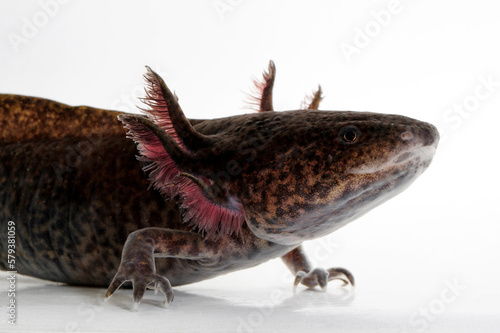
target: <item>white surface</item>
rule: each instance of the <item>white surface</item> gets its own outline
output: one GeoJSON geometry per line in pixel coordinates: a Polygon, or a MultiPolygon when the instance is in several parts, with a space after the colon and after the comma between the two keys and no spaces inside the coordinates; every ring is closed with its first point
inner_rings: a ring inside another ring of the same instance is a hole
{"type": "MultiPolygon", "coordinates": [[[[161,298],[148,291],[137,312],[131,312],[131,290],[120,291],[107,304],[103,303],[104,289],[72,287],[48,283],[25,277],[19,277],[18,288],[18,323],[14,328],[4,322],[0,323],[0,331],[57,332],[134,332],[138,331],[159,332],[169,331],[244,332],[264,331],[275,332],[305,331],[316,332],[498,332],[500,321],[498,306],[498,295],[482,288],[477,288],[474,281],[458,278],[440,276],[437,271],[427,280],[401,275],[383,277],[383,271],[368,279],[361,278],[368,275],[358,274],[360,285],[352,291],[332,283],[327,294],[317,290],[305,290],[301,288],[294,294],[291,287],[291,278],[277,260],[251,271],[241,272],[194,285],[176,288],[174,301],[168,310],[159,306],[161,298]]],[[[4,291],[6,285],[3,281],[0,285],[4,291]]],[[[3,272],[0,276],[4,281],[3,272]]]]}
{"type": "MultiPolygon", "coordinates": [[[[276,62],[275,109],[297,109],[304,96],[321,83],[325,96],[321,109],[340,110],[363,110],[401,114],[438,124],[444,136],[432,166],[406,192],[329,237],[306,244],[314,262],[323,266],[344,266],[353,272],[359,285],[352,294],[331,286],[327,294],[303,291],[293,296],[290,276],[279,260],[248,270],[201,283],[175,289],[176,299],[169,310],[160,309],[149,295],[137,314],[130,312],[130,292],[122,292],[103,307],[101,301],[103,290],[60,286],[18,275],[18,324],[12,328],[0,317],[0,331],[142,331],[246,331],[241,321],[256,324],[249,329],[270,331],[493,332],[500,331],[500,263],[498,191],[500,100],[500,36],[499,4],[492,1],[400,1],[400,10],[348,60],[341,51],[343,43],[353,45],[358,31],[375,26],[374,14],[389,8],[386,1],[331,1],[285,2],[223,0],[219,1],[69,1],[31,33],[15,52],[8,37],[23,34],[23,25],[43,17],[39,1],[0,1],[0,92],[39,96],[74,105],[85,105],[135,112],[135,96],[141,93],[144,64],[158,71],[177,94],[188,118],[218,117],[247,112],[243,107],[244,92],[250,91],[252,76],[258,77],[270,58],[276,62]],[[454,299],[447,289],[447,281],[464,286],[454,299]],[[213,4],[230,3],[231,10],[219,16],[213,4]],[[433,314],[429,320],[418,314],[427,307],[433,314]]],[[[8,287],[5,273],[0,273],[0,300],[6,305],[8,287]]]]}

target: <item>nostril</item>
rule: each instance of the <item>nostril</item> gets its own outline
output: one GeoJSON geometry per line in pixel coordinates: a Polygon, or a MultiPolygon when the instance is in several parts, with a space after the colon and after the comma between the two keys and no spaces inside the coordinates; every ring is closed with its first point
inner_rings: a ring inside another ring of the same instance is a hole
{"type": "Polygon", "coordinates": [[[403,140],[411,140],[414,136],[413,132],[407,131],[401,134],[402,141],[403,140]]]}

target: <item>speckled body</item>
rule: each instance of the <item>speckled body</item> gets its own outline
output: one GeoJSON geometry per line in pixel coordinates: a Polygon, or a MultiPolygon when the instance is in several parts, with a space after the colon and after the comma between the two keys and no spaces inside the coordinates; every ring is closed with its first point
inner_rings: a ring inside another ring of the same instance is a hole
{"type": "MultiPolygon", "coordinates": [[[[0,140],[0,225],[6,230],[7,220],[16,222],[16,268],[18,272],[46,279],[80,285],[108,286],[107,299],[125,282],[133,281],[135,309],[148,286],[162,291],[166,296],[165,305],[173,300],[172,286],[191,283],[259,264],[280,256],[296,277],[295,283],[325,288],[328,280],[341,279],[347,284],[355,284],[352,274],[343,268],[311,269],[300,245],[303,241],[323,236],[341,227],[402,191],[429,166],[440,136],[434,126],[407,117],[363,112],[316,111],[321,98],[321,88],[312,96],[308,110],[277,112],[272,111],[272,93],[275,71],[272,61],[263,82],[256,85],[261,94],[256,101],[262,112],[213,120],[186,120],[175,97],[157,74],[149,69],[146,78],[149,84],[145,103],[150,107],[145,116],[129,115],[86,107],[72,107],[43,99],[13,95],[0,95],[0,119],[3,131],[0,140]]],[[[7,236],[3,231],[0,235],[1,269],[7,270],[7,236]]]]}
{"type": "MultiPolygon", "coordinates": [[[[167,201],[156,191],[148,189],[149,183],[143,172],[141,163],[136,159],[137,151],[134,143],[125,136],[126,131],[113,113],[114,123],[88,137],[50,131],[24,140],[19,137],[1,145],[0,156],[0,220],[3,227],[11,220],[17,223],[17,256],[16,269],[20,273],[45,279],[73,284],[105,287],[109,284],[118,267],[124,243],[131,232],[148,227],[157,227],[188,231],[192,228],[181,222],[178,205],[175,201],[167,201]],[[54,137],[39,139],[50,134],[54,137]]],[[[213,244],[220,253],[220,259],[213,265],[177,258],[157,258],[157,270],[175,285],[191,283],[257,264],[289,252],[290,247],[278,246],[255,237],[245,226],[242,235],[246,245],[241,244],[241,238],[233,236],[213,244]]],[[[13,110],[18,110],[20,100],[26,115],[35,103],[45,102],[43,114],[28,117],[35,128],[45,128],[46,119],[53,119],[60,114],[67,116],[75,112],[74,108],[57,103],[24,96],[0,95],[2,115],[13,110]]],[[[7,270],[6,235],[3,231],[0,235],[1,255],[0,269],[7,270]]],[[[232,119],[226,119],[199,127],[209,131],[215,131],[232,119]]],[[[84,112],[92,116],[102,110],[85,107],[84,112]]],[[[95,121],[88,123],[89,128],[94,127],[95,121]]],[[[198,250],[194,247],[190,247],[193,253],[198,250]]]]}

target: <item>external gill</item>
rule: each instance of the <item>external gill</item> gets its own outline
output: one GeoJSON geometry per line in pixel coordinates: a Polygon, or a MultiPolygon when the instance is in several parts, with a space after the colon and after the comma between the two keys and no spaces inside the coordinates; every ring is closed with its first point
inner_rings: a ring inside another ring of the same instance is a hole
{"type": "MultiPolygon", "coordinates": [[[[276,73],[276,68],[274,63],[271,59],[268,66],[268,70],[263,73],[261,80],[254,79],[254,93],[250,95],[249,103],[252,109],[256,108],[258,112],[267,112],[274,111],[273,104],[273,90],[276,73]]],[[[318,86],[318,89],[310,96],[306,96],[304,100],[301,104],[301,109],[306,110],[317,110],[322,99],[323,99],[321,86],[318,86]]]]}
{"type": "Polygon", "coordinates": [[[203,148],[208,147],[213,144],[213,140],[209,137],[197,132],[185,116],[178,102],[177,96],[172,93],[159,75],[147,66],[147,72],[144,76],[147,84],[146,91],[146,97],[141,99],[149,108],[140,108],[147,116],[151,120],[173,138],[176,143],[183,149],[190,152],[193,152],[203,148]]]}
{"type": "Polygon", "coordinates": [[[141,155],[138,159],[147,163],[143,170],[149,173],[149,179],[154,188],[158,190],[169,199],[178,198],[180,207],[184,210],[184,222],[189,223],[203,233],[209,235],[232,234],[238,234],[244,222],[244,214],[243,207],[237,199],[228,195],[224,184],[219,184],[205,175],[198,176],[199,166],[209,164],[195,157],[197,152],[211,146],[216,141],[216,137],[209,137],[197,132],[186,118],[177,102],[177,98],[173,95],[159,76],[148,68],[148,72],[145,77],[148,84],[144,101],[151,109],[145,110],[146,116],[128,115],[121,115],[117,118],[124,123],[125,127],[129,130],[128,137],[135,141],[141,155]]]}

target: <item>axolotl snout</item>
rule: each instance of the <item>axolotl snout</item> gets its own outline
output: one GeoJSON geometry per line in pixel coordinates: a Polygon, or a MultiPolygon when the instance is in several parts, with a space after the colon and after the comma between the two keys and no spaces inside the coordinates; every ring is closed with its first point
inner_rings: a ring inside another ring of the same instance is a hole
{"type": "MultiPolygon", "coordinates": [[[[91,135],[100,138],[83,153],[81,162],[63,174],[52,175],[53,163],[87,139],[85,133],[74,136],[62,129],[33,134],[29,140],[13,140],[15,133],[5,134],[2,140],[0,184],[2,188],[1,224],[12,219],[17,225],[19,256],[17,270],[21,273],[69,283],[109,287],[106,296],[107,300],[124,282],[133,281],[134,306],[136,310],[147,287],[162,291],[166,296],[164,304],[168,305],[173,299],[172,285],[187,284],[255,265],[280,256],[296,277],[295,284],[325,288],[329,280],[338,279],[354,285],[353,275],[344,268],[312,269],[301,248],[301,242],[329,234],[404,190],[429,166],[439,141],[438,132],[433,125],[403,116],[363,112],[317,111],[322,91],[315,92],[305,110],[273,112],[272,100],[275,68],[272,62],[262,82],[257,84],[260,94],[255,102],[261,112],[212,120],[187,120],[175,97],[156,73],[148,68],[144,115],[133,115],[87,108],[83,110],[44,100],[11,95],[2,95],[2,117],[14,123],[12,113],[37,111],[39,121],[43,123],[43,115],[63,108],[70,116],[60,121],[68,126],[85,127],[86,114],[101,117],[103,131],[91,135]],[[117,116],[128,131],[126,136],[110,119],[117,116]],[[7,192],[19,200],[7,199],[7,192]],[[140,155],[135,160],[136,148],[140,155]],[[29,166],[19,171],[26,162],[29,166]]],[[[6,269],[6,237],[1,236],[2,269],[6,269]]]]}

